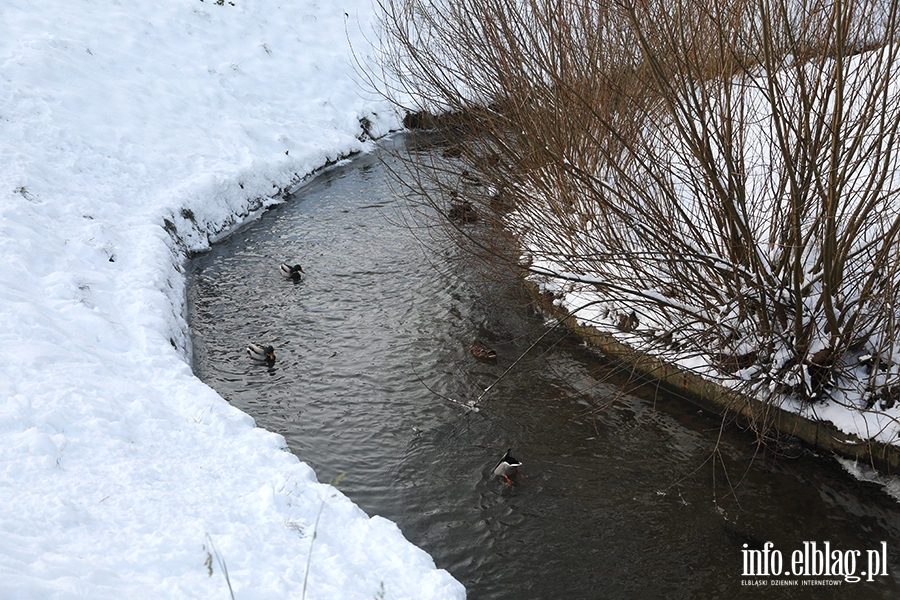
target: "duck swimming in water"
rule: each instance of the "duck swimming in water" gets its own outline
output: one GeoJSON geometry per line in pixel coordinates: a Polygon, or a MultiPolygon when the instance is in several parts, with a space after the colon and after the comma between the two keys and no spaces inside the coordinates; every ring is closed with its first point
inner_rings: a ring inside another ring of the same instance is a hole
{"type": "Polygon", "coordinates": [[[497,465],[493,470],[493,474],[496,476],[503,477],[507,485],[513,485],[515,477],[520,474],[519,469],[522,463],[510,455],[511,449],[508,449],[497,465]]]}
{"type": "Polygon", "coordinates": [[[470,348],[472,355],[479,359],[486,361],[495,361],[497,357],[497,352],[479,340],[475,340],[471,345],[470,348]]]}
{"type": "Polygon", "coordinates": [[[280,267],[281,274],[286,278],[298,282],[302,279],[302,275],[305,273],[300,265],[298,264],[292,266],[287,263],[282,263],[280,267]]]}
{"type": "Polygon", "coordinates": [[[466,223],[473,223],[479,220],[479,215],[472,202],[465,198],[461,198],[456,190],[451,190],[450,194],[451,200],[450,205],[450,209],[447,214],[450,219],[466,223]]]}
{"type": "Polygon", "coordinates": [[[250,358],[257,361],[269,363],[274,363],[275,359],[274,348],[270,345],[263,345],[250,342],[247,347],[247,353],[250,358]]]}

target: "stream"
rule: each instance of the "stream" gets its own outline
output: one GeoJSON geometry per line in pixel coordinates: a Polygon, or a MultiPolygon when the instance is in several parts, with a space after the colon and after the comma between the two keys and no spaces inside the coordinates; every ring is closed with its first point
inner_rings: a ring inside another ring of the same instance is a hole
{"type": "MultiPolygon", "coordinates": [[[[291,198],[190,262],[188,298],[195,374],[265,428],[283,434],[291,450],[326,482],[344,473],[338,488],[370,515],[378,514],[397,523],[404,535],[466,586],[469,600],[640,598],[900,598],[900,504],[879,485],[853,478],[833,459],[788,443],[776,453],[757,447],[755,436],[678,398],[638,387],[623,394],[620,376],[574,340],[556,332],[544,338],[468,412],[467,407],[547,331],[548,323],[529,308],[527,297],[514,277],[496,277],[467,253],[433,235],[426,209],[413,205],[391,185],[382,162],[392,160],[384,152],[361,156],[323,172],[291,198]],[[844,558],[858,555],[855,573],[868,569],[866,560],[887,548],[886,574],[854,583],[837,576],[751,577],[742,573],[748,556],[761,556],[769,541],[767,560],[778,551],[786,571],[799,551],[824,548],[825,541],[844,558]],[[509,486],[490,472],[508,447],[521,462],[524,478],[509,486]],[[248,361],[244,349],[249,340],[273,344],[278,359],[272,367],[248,361]],[[498,351],[496,362],[477,361],[469,350],[476,338],[498,351]],[[301,263],[307,275],[298,284],[280,277],[280,262],[301,263]]],[[[384,143],[404,144],[401,136],[384,143]]]]}

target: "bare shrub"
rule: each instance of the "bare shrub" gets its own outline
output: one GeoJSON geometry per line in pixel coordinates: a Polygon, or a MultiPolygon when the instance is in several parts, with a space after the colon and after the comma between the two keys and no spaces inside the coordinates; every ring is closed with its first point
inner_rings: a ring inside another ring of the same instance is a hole
{"type": "Polygon", "coordinates": [[[897,53],[898,0],[718,0],[382,0],[383,73],[372,82],[398,105],[440,133],[446,160],[427,159],[420,146],[411,153],[419,192],[443,214],[464,199],[478,212],[515,231],[529,256],[528,268],[554,286],[573,285],[605,300],[605,319],[630,332],[630,343],[677,358],[703,356],[710,374],[772,399],[788,397],[807,403],[827,398],[862,409],[889,408],[899,385],[900,206],[897,156],[900,107],[897,53]]]}

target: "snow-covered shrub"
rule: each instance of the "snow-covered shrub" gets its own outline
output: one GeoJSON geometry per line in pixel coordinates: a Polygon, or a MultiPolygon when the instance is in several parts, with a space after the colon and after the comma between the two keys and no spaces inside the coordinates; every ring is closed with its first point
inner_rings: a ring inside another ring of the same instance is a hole
{"type": "Polygon", "coordinates": [[[619,4],[588,0],[384,0],[382,91],[412,113],[442,112],[456,118],[430,120],[443,134],[445,160],[432,161],[414,150],[421,192],[439,211],[464,201],[516,230],[532,269],[551,287],[575,286],[606,304],[599,317],[629,334],[629,343],[676,356],[701,356],[719,379],[742,382],[747,391],[811,402],[828,396],[865,409],[893,403],[900,387],[900,209],[897,164],[900,99],[897,53],[898,0],[720,0],[627,0],[619,4]]]}

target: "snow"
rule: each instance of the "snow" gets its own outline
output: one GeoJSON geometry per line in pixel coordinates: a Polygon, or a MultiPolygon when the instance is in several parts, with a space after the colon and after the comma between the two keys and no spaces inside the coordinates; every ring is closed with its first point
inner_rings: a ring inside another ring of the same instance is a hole
{"type": "Polygon", "coordinates": [[[227,598],[232,585],[235,598],[464,598],[465,590],[386,519],[369,517],[287,450],[283,437],[261,429],[192,374],[184,300],[183,259],[278,201],[279,194],[331,160],[370,148],[359,123],[364,116],[382,133],[397,122],[389,107],[361,91],[353,71],[348,42],[363,55],[374,10],[368,0],[335,2],[260,0],[158,0],[148,3],[84,0],[5,0],[0,6],[0,304],[0,586],[2,598],[227,598]]]}
{"type": "MultiPolygon", "coordinates": [[[[756,366],[726,376],[714,366],[709,355],[686,351],[673,351],[653,342],[660,330],[665,330],[665,318],[646,309],[646,304],[636,303],[635,310],[642,310],[640,324],[635,332],[624,332],[617,324],[617,318],[629,304],[629,300],[613,301],[598,293],[593,283],[600,280],[591,275],[579,275],[565,270],[550,259],[537,257],[540,252],[535,244],[527,248],[527,254],[520,262],[531,264],[529,279],[544,291],[554,294],[554,304],[575,317],[579,325],[593,328],[636,350],[659,357],[685,371],[722,385],[743,391],[756,366]]],[[[849,390],[834,390],[828,399],[812,406],[785,396],[776,399],[780,407],[811,419],[831,422],[840,431],[854,435],[863,440],[872,440],[900,446],[900,405],[886,410],[877,406],[870,410],[861,409],[861,392],[849,390]]],[[[790,355],[787,349],[783,348],[775,352],[773,360],[776,364],[784,363],[790,355]]],[[[643,298],[651,298],[655,292],[647,290],[642,293],[643,298]]],[[[815,351],[823,346],[812,345],[815,351]]]]}

